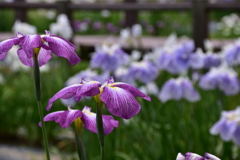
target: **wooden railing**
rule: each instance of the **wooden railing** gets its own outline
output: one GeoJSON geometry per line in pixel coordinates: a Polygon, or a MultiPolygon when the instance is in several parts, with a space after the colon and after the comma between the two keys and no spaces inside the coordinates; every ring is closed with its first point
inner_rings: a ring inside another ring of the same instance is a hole
{"type": "Polygon", "coordinates": [[[194,41],[196,48],[202,48],[204,51],[204,40],[208,38],[208,20],[209,12],[213,10],[233,10],[240,11],[240,2],[226,2],[210,3],[206,0],[193,0],[190,2],[186,2],[170,4],[150,3],[138,3],[137,0],[125,0],[125,3],[109,4],[102,3],[82,4],[74,4],[69,1],[64,0],[60,0],[55,3],[28,3],[23,0],[15,0],[15,3],[10,3],[0,2],[0,9],[11,8],[15,9],[15,18],[23,21],[27,21],[26,15],[27,9],[39,8],[50,9],[54,9],[58,10],[58,13],[63,13],[67,15],[70,20],[72,20],[72,12],[75,10],[101,10],[105,9],[110,10],[120,10],[125,12],[125,17],[126,27],[129,27],[136,23],[137,23],[138,11],[146,10],[151,11],[155,10],[156,11],[160,11],[171,10],[173,11],[188,10],[192,12],[192,37],[194,41]]]}

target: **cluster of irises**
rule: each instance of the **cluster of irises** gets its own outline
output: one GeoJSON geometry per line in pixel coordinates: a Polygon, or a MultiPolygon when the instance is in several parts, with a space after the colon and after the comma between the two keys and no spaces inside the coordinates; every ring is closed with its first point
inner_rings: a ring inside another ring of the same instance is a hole
{"type": "Polygon", "coordinates": [[[80,136],[81,131],[83,127],[93,132],[98,133],[99,140],[100,142],[102,159],[104,159],[104,136],[110,133],[116,127],[118,127],[118,123],[111,115],[102,115],[101,110],[104,104],[110,113],[114,115],[125,119],[129,119],[134,116],[140,111],[141,107],[135,97],[141,97],[149,101],[152,99],[143,93],[136,88],[126,83],[115,82],[113,77],[108,78],[103,84],[97,81],[88,81],[83,78],[74,84],[64,88],[58,92],[50,99],[46,108],[49,111],[53,102],[60,98],[65,99],[74,98],[76,102],[80,101],[82,97],[94,97],[97,105],[97,114],[92,112],[90,107],[86,106],[81,110],[75,110],[68,106],[68,110],[54,112],[46,115],[43,119],[41,101],[41,88],[39,67],[47,63],[52,58],[51,54],[53,53],[58,56],[66,58],[73,66],[80,62],[80,59],[74,50],[76,49],[73,44],[62,38],[57,36],[52,35],[47,30],[45,35],[25,35],[18,33],[16,37],[6,40],[0,43],[0,59],[3,60],[8,52],[12,47],[14,45],[22,46],[18,49],[17,53],[20,60],[23,64],[34,68],[34,72],[35,92],[37,100],[40,118],[41,122],[39,124],[42,128],[47,159],[50,159],[44,121],[54,121],[59,124],[64,128],[68,127],[71,123],[75,122],[76,139],[79,156],[82,160],[86,159],[85,151],[80,136]]]}

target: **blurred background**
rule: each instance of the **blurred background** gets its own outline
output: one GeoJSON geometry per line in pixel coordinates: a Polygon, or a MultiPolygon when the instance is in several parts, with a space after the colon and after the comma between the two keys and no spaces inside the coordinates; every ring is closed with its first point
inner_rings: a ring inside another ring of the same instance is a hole
{"type": "MultiPolygon", "coordinates": [[[[105,137],[106,159],[123,160],[175,160],[178,153],[193,152],[202,155],[206,152],[211,153],[224,160],[237,160],[240,156],[240,150],[237,144],[231,140],[226,142],[218,135],[212,135],[210,129],[221,117],[221,111],[236,109],[240,102],[238,74],[240,70],[240,44],[238,38],[240,34],[240,2],[236,0],[70,0],[0,0],[0,41],[13,37],[19,32],[26,34],[44,34],[47,29],[53,34],[61,36],[70,41],[76,46],[76,52],[82,60],[79,64],[72,66],[64,59],[57,57],[53,57],[48,64],[41,67],[42,93],[42,103],[45,107],[49,99],[58,91],[70,83],[71,77],[75,78],[74,82],[79,83],[81,79],[96,80],[103,82],[111,76],[117,81],[122,81],[133,85],[153,98],[150,102],[138,98],[142,108],[139,114],[129,120],[125,120],[115,117],[120,122],[119,127],[105,137]],[[104,62],[96,61],[99,54],[107,54],[109,59],[104,62]],[[170,83],[176,85],[186,83],[189,87],[167,87],[170,83]],[[115,68],[107,67],[109,62],[116,64],[115,68]],[[124,56],[118,57],[119,49],[124,56]],[[110,58],[114,57],[115,61],[110,58]]],[[[43,148],[41,130],[38,125],[39,119],[34,91],[32,68],[22,65],[17,56],[17,47],[13,47],[4,60],[0,62],[0,158],[8,160],[33,159],[42,159],[43,155],[41,148],[43,148]],[[12,153],[20,154],[18,157],[12,157],[12,153]]],[[[52,159],[75,160],[77,158],[72,127],[64,128],[53,122],[47,122],[46,125],[52,159]]],[[[81,135],[86,148],[88,160],[100,160],[100,150],[97,135],[85,129],[81,135]]],[[[82,109],[85,105],[91,107],[95,112],[95,103],[93,99],[87,98],[73,104],[75,109],[82,109]]],[[[62,110],[66,110],[66,104],[71,103],[58,100],[54,104],[50,112],[62,110]]],[[[104,107],[103,114],[111,114],[104,107]]],[[[44,115],[50,113],[44,110],[44,115]]]]}

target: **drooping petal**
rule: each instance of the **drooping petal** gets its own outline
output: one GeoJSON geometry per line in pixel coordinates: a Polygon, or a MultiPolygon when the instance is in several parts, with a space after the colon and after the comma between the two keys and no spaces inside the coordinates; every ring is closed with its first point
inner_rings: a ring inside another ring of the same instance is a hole
{"type": "Polygon", "coordinates": [[[185,160],[185,155],[181,154],[183,153],[178,153],[176,160],[185,160]]]}
{"type": "Polygon", "coordinates": [[[219,158],[209,153],[205,153],[205,159],[208,160],[221,160],[219,158]]]}
{"type": "Polygon", "coordinates": [[[60,98],[67,99],[68,99],[76,95],[76,93],[80,88],[81,90],[82,84],[74,84],[76,85],[72,85],[64,88],[58,92],[50,99],[49,98],[48,104],[46,108],[47,111],[48,109],[48,112],[51,108],[53,102],[60,98]]]}
{"type": "Polygon", "coordinates": [[[141,97],[145,99],[146,100],[151,101],[151,98],[140,91],[136,88],[128,84],[124,83],[116,82],[117,83],[113,83],[112,86],[113,87],[118,87],[128,91],[129,92],[135,97],[141,97]]]}
{"type": "Polygon", "coordinates": [[[69,127],[72,122],[76,119],[82,116],[82,112],[78,110],[71,110],[71,109],[66,111],[62,111],[54,112],[49,114],[44,117],[44,121],[55,121],[55,122],[60,124],[62,128],[64,128],[69,127]]]}
{"type": "Polygon", "coordinates": [[[186,159],[184,160],[203,160],[205,159],[201,156],[197,154],[189,152],[187,152],[186,155],[186,159]]]}
{"type": "Polygon", "coordinates": [[[40,48],[43,44],[42,40],[40,36],[41,35],[25,35],[27,36],[23,36],[21,39],[21,45],[28,58],[29,58],[33,57],[34,53],[34,48],[40,48]]]}
{"type": "MultiPolygon", "coordinates": [[[[83,115],[82,114],[81,120],[83,121],[84,125],[84,127],[92,132],[97,133],[96,118],[96,114],[92,112],[91,113],[91,108],[87,107],[86,105],[82,111],[83,115]]],[[[118,127],[118,121],[114,120],[112,116],[106,115],[102,115],[103,124],[104,130],[104,135],[106,135],[110,133],[115,128],[113,127],[118,127]]]]}
{"type": "Polygon", "coordinates": [[[44,36],[43,38],[47,43],[48,41],[48,45],[51,50],[55,55],[66,58],[72,65],[75,65],[80,62],[81,59],[78,56],[74,50],[75,49],[73,45],[74,44],[72,44],[66,40],[57,36],[56,36],[50,35],[52,36],[44,36]]]}
{"type": "Polygon", "coordinates": [[[183,97],[187,99],[188,101],[193,102],[198,101],[200,99],[200,95],[199,94],[193,87],[191,81],[187,80],[186,80],[182,82],[183,88],[183,97]]]}
{"type": "MultiPolygon", "coordinates": [[[[51,55],[51,51],[47,50],[46,50],[43,48],[41,48],[39,53],[38,55],[38,59],[39,67],[40,67],[45,64],[49,61],[49,58],[50,60],[52,56],[51,55]]],[[[17,51],[18,55],[18,56],[20,60],[24,65],[28,66],[33,67],[34,63],[33,60],[33,56],[32,58],[28,58],[26,54],[23,49],[24,48],[21,48],[17,51]]]]}
{"type": "Polygon", "coordinates": [[[104,102],[110,113],[116,116],[118,116],[122,118],[129,119],[134,116],[139,112],[141,107],[140,105],[132,94],[126,90],[118,87],[111,87],[105,86],[101,95],[100,94],[100,99],[104,102]]]}
{"type": "Polygon", "coordinates": [[[7,53],[12,47],[14,45],[20,44],[19,43],[20,41],[18,37],[16,37],[0,42],[0,60],[3,60],[5,57],[7,53]]]}

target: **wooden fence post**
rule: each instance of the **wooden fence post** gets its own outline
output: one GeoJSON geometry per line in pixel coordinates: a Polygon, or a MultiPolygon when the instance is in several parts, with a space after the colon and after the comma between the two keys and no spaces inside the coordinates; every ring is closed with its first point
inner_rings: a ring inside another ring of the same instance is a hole
{"type": "Polygon", "coordinates": [[[208,12],[206,7],[207,3],[207,0],[193,0],[193,6],[192,10],[193,16],[193,38],[195,45],[195,49],[200,48],[202,48],[204,52],[205,51],[204,44],[204,40],[208,38],[208,12]]]}
{"type": "MultiPolygon", "coordinates": [[[[125,27],[131,27],[135,24],[137,23],[138,16],[138,12],[136,11],[125,11],[125,17],[124,24],[125,22],[125,27]]],[[[123,2],[128,3],[137,3],[137,0],[126,0],[123,2]]]]}
{"type": "Polygon", "coordinates": [[[57,6],[58,14],[66,14],[70,22],[71,22],[72,18],[72,11],[69,9],[68,5],[69,7],[69,3],[71,3],[70,0],[58,0],[57,2],[57,6]]]}
{"type": "MultiPolygon", "coordinates": [[[[18,20],[20,20],[22,22],[27,22],[27,10],[26,9],[16,8],[15,11],[15,21],[18,20]]],[[[18,3],[25,2],[25,0],[24,0],[15,0],[15,2],[20,2],[18,3]]]]}

